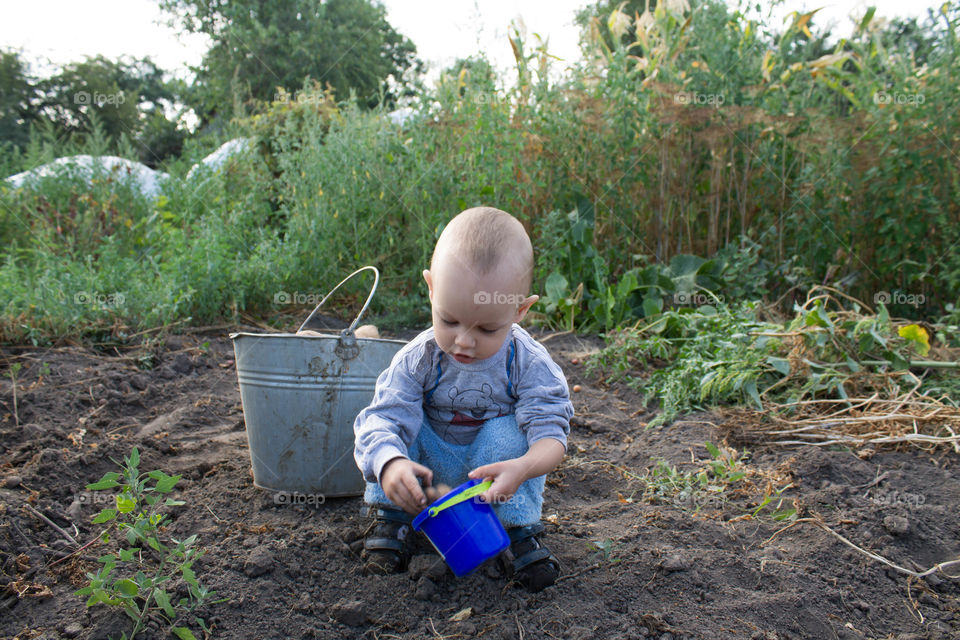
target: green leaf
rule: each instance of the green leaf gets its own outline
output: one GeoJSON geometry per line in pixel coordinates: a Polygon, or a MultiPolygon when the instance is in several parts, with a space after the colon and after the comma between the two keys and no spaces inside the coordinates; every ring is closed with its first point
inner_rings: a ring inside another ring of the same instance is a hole
{"type": "Polygon", "coordinates": [[[91,520],[95,524],[99,524],[107,522],[116,519],[117,511],[113,509],[104,509],[96,516],[91,520]]]}
{"type": "Polygon", "coordinates": [[[161,551],[161,547],[156,537],[151,536],[147,538],[147,542],[150,547],[157,551],[161,551]]]}
{"type": "Polygon", "coordinates": [[[894,370],[904,370],[909,369],[909,362],[895,352],[890,350],[888,350],[883,352],[883,357],[893,366],[894,370]]]}
{"type": "Polygon", "coordinates": [[[119,476],[119,474],[115,472],[107,472],[98,482],[86,485],[86,489],[91,490],[100,490],[113,488],[121,485],[116,481],[119,476]]]}
{"type": "Polygon", "coordinates": [[[762,410],[763,406],[762,401],[758,392],[756,380],[751,379],[744,384],[744,389],[753,400],[758,409],[762,410]]]}
{"type": "Polygon", "coordinates": [[[909,342],[917,351],[922,356],[926,356],[930,349],[929,336],[926,329],[916,324],[911,324],[902,327],[898,330],[898,334],[909,342]]]}
{"type": "Polygon", "coordinates": [[[195,588],[199,587],[195,574],[189,564],[184,564],[181,568],[181,572],[185,581],[191,586],[195,588]]]}
{"type": "Polygon", "coordinates": [[[862,32],[866,30],[873,18],[876,12],[876,7],[871,5],[867,10],[864,16],[859,25],[859,30],[862,32]]]}
{"type": "Polygon", "coordinates": [[[688,288],[692,290],[696,287],[695,277],[699,270],[708,261],[703,258],[695,255],[685,254],[678,254],[671,259],[669,267],[671,277],[675,282],[680,281],[690,285],[688,288]]]}
{"type": "Polygon", "coordinates": [[[120,560],[125,562],[129,562],[133,560],[136,554],[140,552],[140,548],[131,548],[127,549],[120,549],[119,554],[120,560]]]}
{"type": "Polygon", "coordinates": [[[829,317],[829,313],[823,308],[819,301],[817,301],[812,309],[807,314],[805,321],[807,326],[819,326],[828,329],[832,335],[835,331],[835,326],[829,317]]]}
{"type": "Polygon", "coordinates": [[[717,459],[721,458],[721,454],[718,448],[710,441],[705,442],[705,446],[708,452],[712,458],[717,459]]]}
{"type": "Polygon", "coordinates": [[[169,596],[162,588],[154,588],[153,593],[154,598],[167,615],[172,619],[176,618],[176,613],[170,602],[169,596]]]}
{"type": "Polygon", "coordinates": [[[114,585],[115,589],[125,596],[130,597],[136,596],[139,592],[139,587],[134,581],[125,578],[117,581],[114,585]]]}
{"type": "Polygon", "coordinates": [[[877,320],[878,324],[885,325],[890,322],[890,315],[884,303],[880,303],[880,307],[877,313],[877,320]]]}
{"type": "Polygon", "coordinates": [[[196,638],[192,631],[188,628],[182,627],[174,627],[170,630],[182,640],[196,640],[196,638]]]}
{"type": "Polygon", "coordinates": [[[140,456],[137,448],[134,447],[128,459],[128,466],[134,467],[134,468],[139,466],[140,456]]]}
{"type": "Polygon", "coordinates": [[[115,605],[121,603],[120,599],[115,598],[111,598],[109,594],[103,589],[95,589],[86,602],[86,606],[90,607],[102,602],[109,605],[115,605]]]}
{"type": "Polygon", "coordinates": [[[789,360],[786,358],[767,356],[767,363],[771,365],[777,372],[784,376],[789,376],[791,368],[789,360]]]}
{"type": "Polygon", "coordinates": [[[158,479],[155,488],[156,491],[164,494],[169,493],[182,477],[181,475],[171,476],[164,474],[164,477],[158,479]]]}
{"type": "MultiPolygon", "coordinates": [[[[885,338],[881,336],[875,327],[871,327],[868,332],[875,342],[881,346],[885,348],[887,342],[885,338]]],[[[861,341],[861,350],[863,351],[867,350],[863,347],[863,343],[861,341]]]]}
{"type": "Polygon", "coordinates": [[[569,285],[567,279],[561,274],[557,272],[553,272],[547,279],[545,285],[546,295],[552,300],[558,300],[564,298],[569,289],[569,285]]]}
{"type": "Polygon", "coordinates": [[[136,507],[136,500],[123,493],[116,495],[117,512],[122,513],[131,513],[136,507]]]}
{"type": "Polygon", "coordinates": [[[650,317],[661,313],[663,306],[663,298],[659,296],[648,296],[643,299],[642,306],[644,317],[650,317]]]}

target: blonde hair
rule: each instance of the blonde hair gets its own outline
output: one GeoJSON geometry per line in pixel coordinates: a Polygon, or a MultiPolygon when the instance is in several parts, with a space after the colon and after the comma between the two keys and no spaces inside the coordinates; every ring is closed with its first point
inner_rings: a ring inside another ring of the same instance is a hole
{"type": "Polygon", "coordinates": [[[523,294],[528,292],[532,281],[533,261],[533,251],[531,242],[521,222],[507,212],[491,207],[477,207],[463,211],[452,219],[444,229],[435,247],[431,261],[431,271],[435,268],[441,250],[458,258],[482,275],[489,273],[506,262],[511,262],[522,277],[523,294]]]}

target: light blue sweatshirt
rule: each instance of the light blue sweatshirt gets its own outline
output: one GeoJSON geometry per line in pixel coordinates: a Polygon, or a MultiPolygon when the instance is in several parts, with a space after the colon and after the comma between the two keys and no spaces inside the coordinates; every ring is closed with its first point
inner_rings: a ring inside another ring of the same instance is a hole
{"type": "Polygon", "coordinates": [[[436,342],[432,328],[425,330],[396,354],[390,365],[378,378],[372,402],[355,419],[355,458],[365,480],[378,483],[383,466],[397,456],[407,457],[407,448],[416,438],[425,416],[433,430],[444,440],[454,444],[471,444],[486,419],[513,413],[529,445],[543,438],[555,438],[565,446],[573,409],[564,375],[545,348],[515,323],[498,352],[487,359],[465,364],[444,353],[436,342]]]}

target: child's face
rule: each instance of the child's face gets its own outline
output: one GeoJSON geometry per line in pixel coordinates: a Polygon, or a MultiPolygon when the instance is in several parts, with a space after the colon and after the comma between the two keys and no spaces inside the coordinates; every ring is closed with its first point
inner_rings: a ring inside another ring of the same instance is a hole
{"type": "Polygon", "coordinates": [[[434,334],[441,349],[463,363],[469,363],[489,358],[499,350],[510,331],[511,326],[523,318],[538,296],[525,296],[520,290],[517,277],[512,274],[493,273],[479,276],[453,258],[439,259],[433,271],[423,271],[430,293],[434,334]]]}

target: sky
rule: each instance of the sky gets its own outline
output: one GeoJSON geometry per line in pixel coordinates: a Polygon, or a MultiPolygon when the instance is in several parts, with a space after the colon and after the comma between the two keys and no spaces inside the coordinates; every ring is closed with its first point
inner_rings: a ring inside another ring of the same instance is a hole
{"type": "MultiPolygon", "coordinates": [[[[47,75],[58,65],[100,54],[112,59],[122,56],[150,57],[162,68],[187,79],[189,66],[200,63],[208,41],[202,36],[179,33],[166,24],[167,20],[154,0],[0,0],[0,49],[21,49],[34,74],[47,75]]],[[[427,63],[430,79],[456,59],[483,51],[501,72],[512,67],[513,59],[507,35],[510,22],[519,18],[526,28],[528,41],[533,45],[535,32],[549,41],[549,52],[569,63],[579,58],[579,31],[573,21],[578,9],[589,3],[584,0],[384,0],[389,23],[416,44],[420,58],[427,63]]],[[[818,24],[835,24],[834,35],[846,35],[853,27],[848,15],[862,16],[867,6],[877,6],[879,17],[923,15],[928,8],[940,6],[941,0],[867,0],[828,1],[789,0],[773,19],[780,20],[791,11],[821,8],[818,24]]],[[[557,62],[561,70],[566,62],[557,62]]]]}

